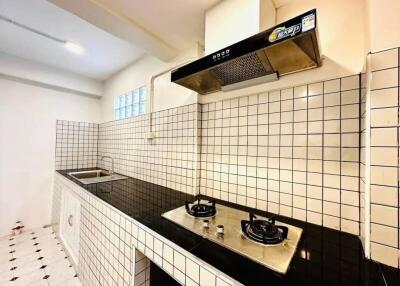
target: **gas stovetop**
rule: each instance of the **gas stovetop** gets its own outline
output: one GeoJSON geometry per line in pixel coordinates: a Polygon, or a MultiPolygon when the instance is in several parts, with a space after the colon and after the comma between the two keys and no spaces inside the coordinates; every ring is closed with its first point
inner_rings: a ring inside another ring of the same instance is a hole
{"type": "Polygon", "coordinates": [[[269,219],[260,216],[256,216],[243,211],[206,201],[202,201],[198,200],[192,204],[187,203],[183,206],[162,214],[163,217],[201,236],[249,258],[281,274],[285,274],[287,271],[301,236],[302,230],[303,229],[276,221],[274,217],[269,219]]]}

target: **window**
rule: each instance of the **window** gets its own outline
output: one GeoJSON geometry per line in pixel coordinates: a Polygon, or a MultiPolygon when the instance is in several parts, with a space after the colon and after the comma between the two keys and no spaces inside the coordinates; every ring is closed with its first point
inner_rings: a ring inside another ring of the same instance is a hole
{"type": "Polygon", "coordinates": [[[117,120],[137,116],[146,113],[146,86],[141,87],[136,89],[125,94],[115,97],[114,102],[114,120],[117,120]]]}

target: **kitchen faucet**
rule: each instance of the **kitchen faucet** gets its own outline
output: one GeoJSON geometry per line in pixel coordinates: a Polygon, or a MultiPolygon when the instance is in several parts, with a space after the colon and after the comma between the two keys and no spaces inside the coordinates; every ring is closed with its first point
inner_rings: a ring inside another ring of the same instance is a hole
{"type": "Polygon", "coordinates": [[[110,156],[102,156],[101,159],[102,162],[105,158],[107,158],[111,159],[111,169],[109,169],[109,174],[113,174],[114,172],[114,159],[110,156]]]}

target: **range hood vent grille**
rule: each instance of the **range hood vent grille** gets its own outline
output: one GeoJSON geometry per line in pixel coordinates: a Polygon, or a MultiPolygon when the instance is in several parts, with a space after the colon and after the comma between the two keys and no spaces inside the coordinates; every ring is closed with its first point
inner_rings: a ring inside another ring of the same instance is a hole
{"type": "Polygon", "coordinates": [[[260,79],[265,78],[276,79],[280,76],[320,66],[321,62],[318,43],[316,21],[316,10],[314,9],[279,25],[230,46],[215,53],[202,58],[177,69],[171,73],[171,81],[193,90],[201,94],[205,94],[221,90],[229,90],[228,86],[240,86],[239,82],[247,82],[246,87],[252,79],[256,83],[260,83],[260,79]],[[278,76],[269,76],[274,74],[278,76]]]}
{"type": "Polygon", "coordinates": [[[252,52],[227,62],[227,63],[218,66],[213,69],[216,74],[220,80],[222,85],[228,85],[239,82],[267,75],[267,74],[271,73],[271,70],[267,70],[258,57],[256,52],[252,52]]]}

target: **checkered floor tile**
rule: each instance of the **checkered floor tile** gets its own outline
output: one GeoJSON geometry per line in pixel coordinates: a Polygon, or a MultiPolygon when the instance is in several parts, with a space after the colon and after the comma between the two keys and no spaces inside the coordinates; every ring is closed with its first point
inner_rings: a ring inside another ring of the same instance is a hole
{"type": "Polygon", "coordinates": [[[21,286],[25,285],[36,286],[76,286],[81,285],[77,275],[66,254],[61,243],[57,238],[51,227],[45,227],[37,229],[26,231],[19,235],[11,237],[8,236],[0,238],[0,286],[21,286]]]}

